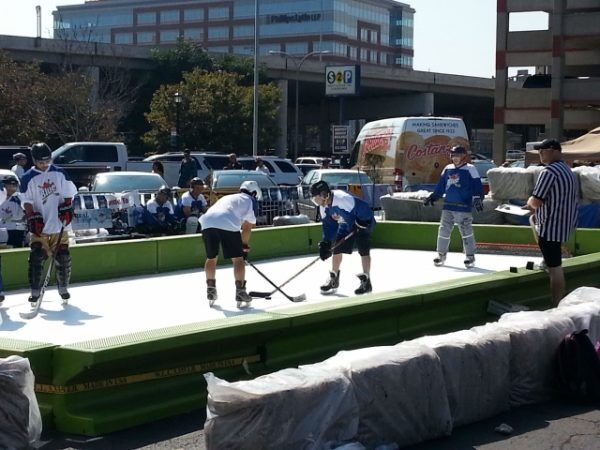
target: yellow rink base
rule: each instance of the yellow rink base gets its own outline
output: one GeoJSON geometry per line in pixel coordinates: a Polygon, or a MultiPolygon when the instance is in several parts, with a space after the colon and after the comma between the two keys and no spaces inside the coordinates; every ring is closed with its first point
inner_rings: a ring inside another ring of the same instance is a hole
{"type": "MultiPolygon", "coordinates": [[[[489,300],[509,301],[541,309],[549,306],[547,274],[520,268],[516,273],[504,271],[447,282],[345,299],[343,303],[302,303],[286,310],[243,315],[65,345],[0,338],[0,356],[16,354],[29,358],[36,376],[36,388],[46,427],[54,427],[63,432],[90,435],[98,435],[204,407],[207,390],[202,374],[210,370],[228,380],[252,377],[283,368],[321,360],[340,350],[373,345],[392,344],[425,334],[441,333],[468,327],[495,319],[486,312],[489,300]]],[[[73,282],[97,280],[194,268],[205,260],[199,236],[179,236],[138,241],[91,244],[73,247],[73,282]]],[[[316,253],[321,234],[320,224],[256,230],[253,234],[253,259],[260,259],[316,253]]],[[[600,263],[600,230],[578,230],[568,245],[574,256],[564,263],[569,288],[598,285],[600,263]]],[[[373,235],[373,247],[428,250],[435,244],[438,225],[431,223],[382,222],[373,235]]],[[[475,226],[477,240],[483,242],[534,244],[529,227],[475,226]]],[[[10,250],[3,253],[3,274],[9,289],[26,288],[27,250],[10,250]]],[[[450,249],[459,250],[460,238],[455,234],[450,249]]]]}

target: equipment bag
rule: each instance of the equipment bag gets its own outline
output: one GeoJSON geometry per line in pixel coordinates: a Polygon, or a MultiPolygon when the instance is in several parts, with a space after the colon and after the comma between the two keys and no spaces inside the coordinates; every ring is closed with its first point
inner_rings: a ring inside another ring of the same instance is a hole
{"type": "Polygon", "coordinates": [[[589,330],[585,329],[578,332],[574,332],[564,337],[560,343],[554,358],[554,371],[556,387],[562,395],[573,400],[591,402],[600,401],[600,359],[597,354],[594,347],[587,334],[589,330]]]}

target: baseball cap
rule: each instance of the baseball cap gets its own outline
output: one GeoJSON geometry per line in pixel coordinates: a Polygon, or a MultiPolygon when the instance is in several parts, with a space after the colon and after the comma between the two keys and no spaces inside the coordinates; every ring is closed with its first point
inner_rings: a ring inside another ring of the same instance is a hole
{"type": "Polygon", "coordinates": [[[557,140],[553,139],[546,139],[541,142],[541,143],[534,145],[534,149],[537,150],[545,149],[562,150],[560,143],[557,140]]]}
{"type": "Polygon", "coordinates": [[[466,154],[467,152],[464,146],[455,146],[451,148],[450,153],[451,154],[466,154]]]}

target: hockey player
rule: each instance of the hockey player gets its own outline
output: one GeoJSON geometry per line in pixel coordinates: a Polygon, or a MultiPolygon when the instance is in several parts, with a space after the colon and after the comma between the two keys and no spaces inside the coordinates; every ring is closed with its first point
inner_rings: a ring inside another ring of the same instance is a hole
{"type": "Polygon", "coordinates": [[[325,284],[320,287],[322,294],[330,294],[335,292],[339,286],[340,265],[342,261],[343,253],[352,254],[355,244],[361,257],[363,273],[357,275],[360,281],[359,287],[354,291],[356,295],[364,294],[372,291],[370,276],[371,256],[370,258],[371,236],[375,223],[373,212],[366,202],[342,190],[331,190],[328,184],[324,181],[319,181],[311,186],[312,201],[320,208],[320,215],[322,219],[323,238],[319,245],[320,258],[324,261],[332,256],[332,268],[325,284]],[[332,246],[336,239],[342,239],[354,230],[355,234],[332,251],[332,246]]]}
{"type": "Polygon", "coordinates": [[[434,265],[439,266],[444,265],[449,246],[451,234],[455,224],[458,226],[463,242],[463,248],[465,255],[464,265],[468,268],[474,267],[476,246],[472,226],[472,207],[479,211],[483,210],[483,199],[484,195],[480,177],[476,168],[467,162],[468,155],[466,149],[462,146],[455,146],[450,151],[451,163],[444,168],[441,174],[440,179],[434,191],[425,199],[424,205],[432,206],[438,199],[445,197],[437,239],[437,256],[434,260],[434,265]]]}
{"type": "Polygon", "coordinates": [[[0,192],[0,227],[7,229],[7,244],[14,248],[18,248],[23,247],[24,242],[25,228],[24,224],[25,214],[23,209],[18,191],[19,182],[16,176],[7,178],[3,182],[4,186],[4,190],[0,192]]]}
{"type": "Polygon", "coordinates": [[[190,182],[190,190],[184,193],[179,200],[178,208],[186,234],[194,234],[198,232],[199,221],[198,220],[200,216],[206,212],[207,206],[207,202],[202,193],[201,194],[204,184],[200,177],[194,177],[190,182]]]}
{"type": "Polygon", "coordinates": [[[256,225],[256,216],[258,209],[258,199],[261,193],[258,183],[252,180],[246,180],[240,186],[240,193],[224,196],[211,206],[205,214],[200,217],[200,221],[207,259],[204,266],[207,285],[207,297],[211,307],[217,299],[216,278],[216,267],[219,250],[221,246],[225,258],[232,260],[234,272],[237,308],[249,307],[252,299],[246,291],[245,270],[245,260],[250,249],[249,242],[252,228],[256,225]]]}
{"type": "Polygon", "coordinates": [[[176,219],[173,205],[170,199],[172,194],[170,188],[163,186],[156,192],[155,197],[147,202],[144,209],[143,217],[143,221],[147,228],[147,231],[153,234],[172,234],[177,232],[178,224],[176,219]]]}
{"type": "Polygon", "coordinates": [[[46,259],[50,256],[55,257],[57,283],[59,292],[64,304],[70,297],[68,290],[71,272],[71,256],[69,250],[68,232],[73,215],[72,201],[77,192],[76,187],[62,170],[52,164],[51,149],[44,143],[36,143],[31,148],[31,155],[35,165],[23,175],[21,186],[21,199],[26,215],[28,228],[30,232],[29,281],[31,289],[31,294],[29,298],[32,308],[36,306],[40,296],[43,265],[46,259]],[[60,231],[64,226],[64,231],[59,243],[60,231]],[[56,254],[52,255],[56,248],[56,254]]]}

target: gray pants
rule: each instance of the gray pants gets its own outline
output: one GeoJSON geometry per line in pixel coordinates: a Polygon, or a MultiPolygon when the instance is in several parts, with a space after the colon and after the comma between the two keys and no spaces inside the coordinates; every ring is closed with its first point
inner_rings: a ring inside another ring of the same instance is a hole
{"type": "Polygon", "coordinates": [[[455,224],[458,225],[459,230],[462,237],[464,254],[469,255],[474,255],[476,248],[472,225],[473,219],[471,212],[459,212],[443,210],[441,216],[441,220],[438,233],[437,246],[437,252],[444,254],[448,252],[451,234],[455,224]]]}

